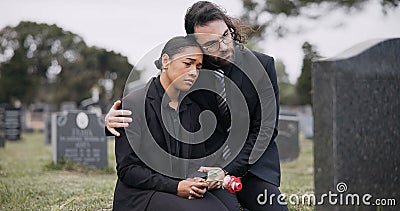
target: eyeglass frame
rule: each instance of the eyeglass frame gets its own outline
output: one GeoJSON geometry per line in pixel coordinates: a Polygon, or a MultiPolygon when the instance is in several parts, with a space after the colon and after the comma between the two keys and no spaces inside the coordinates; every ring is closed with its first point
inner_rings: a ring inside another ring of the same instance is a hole
{"type": "Polygon", "coordinates": [[[204,50],[211,53],[217,52],[220,48],[221,44],[222,41],[225,45],[227,45],[233,42],[233,38],[232,33],[229,29],[227,29],[222,36],[219,41],[214,42],[206,46],[201,46],[203,50],[204,50]],[[217,48],[213,51],[208,50],[216,45],[217,44],[218,44],[218,48],[217,48]],[[229,35],[230,35],[229,39],[227,39],[229,35]]]}

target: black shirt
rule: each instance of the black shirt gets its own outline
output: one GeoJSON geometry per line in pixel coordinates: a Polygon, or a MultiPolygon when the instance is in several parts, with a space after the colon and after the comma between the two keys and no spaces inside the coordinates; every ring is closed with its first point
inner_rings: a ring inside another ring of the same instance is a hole
{"type": "Polygon", "coordinates": [[[163,121],[165,128],[169,131],[171,140],[169,144],[172,150],[170,153],[175,156],[180,157],[184,154],[184,148],[182,148],[182,142],[178,140],[182,140],[181,130],[180,123],[180,117],[183,112],[187,110],[187,105],[192,103],[190,99],[186,97],[182,99],[184,93],[179,94],[179,99],[178,110],[176,110],[168,104],[172,101],[169,97],[165,92],[165,89],[162,87],[159,76],[158,78],[155,81],[154,80],[158,95],[162,104],[162,108],[161,112],[164,112],[163,117],[167,117],[163,121]],[[165,99],[163,102],[162,100],[165,95],[165,99]]]}

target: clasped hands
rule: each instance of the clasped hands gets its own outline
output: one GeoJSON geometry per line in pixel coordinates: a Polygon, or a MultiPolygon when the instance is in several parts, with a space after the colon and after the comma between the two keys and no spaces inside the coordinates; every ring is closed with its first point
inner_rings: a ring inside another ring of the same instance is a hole
{"type": "Polygon", "coordinates": [[[191,199],[202,198],[204,194],[205,194],[207,190],[208,184],[205,180],[206,179],[199,178],[195,177],[197,178],[190,178],[180,181],[178,185],[177,191],[177,195],[186,198],[191,199]]]}
{"type": "Polygon", "coordinates": [[[217,167],[200,167],[199,171],[204,172],[208,174],[208,179],[206,180],[202,178],[194,177],[196,178],[189,178],[185,180],[180,181],[178,185],[177,195],[178,195],[185,198],[191,199],[202,198],[208,189],[209,190],[221,188],[223,182],[219,182],[224,179],[225,175],[225,173],[221,168],[217,167]]]}

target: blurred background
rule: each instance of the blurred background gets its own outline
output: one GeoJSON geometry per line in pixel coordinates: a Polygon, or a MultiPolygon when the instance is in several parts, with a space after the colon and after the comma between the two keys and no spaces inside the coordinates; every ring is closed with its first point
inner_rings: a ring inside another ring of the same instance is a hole
{"type": "MultiPolygon", "coordinates": [[[[1,0],[0,29],[0,103],[5,103],[34,112],[44,110],[60,110],[74,108],[86,109],[95,105],[99,113],[106,112],[111,102],[121,98],[126,79],[131,71],[134,77],[140,79],[140,72],[133,68],[143,55],[156,46],[174,36],[184,34],[183,19],[187,8],[195,2],[178,0],[162,1],[97,1],[93,0],[79,1],[61,1],[39,0],[35,1],[9,0],[1,0]]],[[[331,57],[355,44],[369,39],[395,37],[400,37],[400,11],[397,0],[217,0],[215,3],[223,7],[232,16],[239,19],[253,27],[254,32],[250,34],[247,46],[275,57],[280,87],[281,104],[290,106],[311,104],[311,61],[323,57],[331,57]]]]}
{"type": "MultiPolygon", "coordinates": [[[[46,208],[53,210],[112,210],[112,201],[116,178],[115,169],[114,141],[105,141],[103,116],[115,100],[121,99],[127,79],[136,80],[136,85],[146,81],[149,75],[143,72],[140,63],[146,55],[154,55],[152,50],[172,37],[184,34],[184,16],[187,8],[197,1],[189,0],[150,1],[108,0],[63,0],[0,0],[0,210],[39,210],[46,208]],[[76,165],[75,160],[86,166],[85,159],[101,169],[97,170],[76,165]],[[73,162],[58,158],[63,156],[62,152],[68,152],[73,162]],[[85,130],[76,126],[77,122],[89,125],[85,130]],[[75,141],[68,144],[62,142],[70,138],[75,141]],[[92,141],[87,145],[85,138],[92,141]],[[82,131],[77,134],[71,131],[82,131]]],[[[312,61],[334,56],[358,43],[371,39],[400,37],[400,15],[399,0],[214,0],[215,3],[225,8],[228,14],[243,21],[254,29],[248,38],[247,47],[273,56],[278,76],[281,108],[277,141],[282,169],[282,179],[281,192],[288,194],[312,194],[318,192],[314,185],[314,161],[324,161],[323,157],[329,149],[320,144],[313,145],[319,139],[317,134],[313,140],[313,126],[311,78],[312,61]],[[316,149],[314,154],[314,146],[319,146],[325,150],[316,149]]],[[[289,204],[289,210],[314,210],[314,206],[309,204],[289,204]]],[[[389,157],[387,152],[362,144],[366,148],[389,157]]],[[[393,122],[384,120],[392,129],[398,121],[394,112],[393,122]]],[[[398,150],[390,145],[383,145],[395,155],[398,150]]],[[[361,124],[362,131],[375,131],[361,124]]],[[[385,174],[397,175],[395,171],[386,171],[385,174]]],[[[389,142],[378,137],[375,142],[389,142]]],[[[397,181],[386,180],[395,187],[397,181]]],[[[368,183],[368,187],[376,187],[368,183]]],[[[368,106],[374,109],[374,104],[368,106]]]]}

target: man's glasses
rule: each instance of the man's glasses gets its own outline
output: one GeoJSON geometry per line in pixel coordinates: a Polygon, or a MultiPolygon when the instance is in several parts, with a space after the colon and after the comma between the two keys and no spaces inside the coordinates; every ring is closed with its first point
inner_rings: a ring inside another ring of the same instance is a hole
{"type": "Polygon", "coordinates": [[[203,46],[201,47],[206,51],[207,51],[211,53],[218,51],[220,48],[221,42],[222,42],[226,45],[227,45],[233,42],[233,40],[230,31],[227,29],[219,41],[214,41],[210,43],[203,46]]]}

